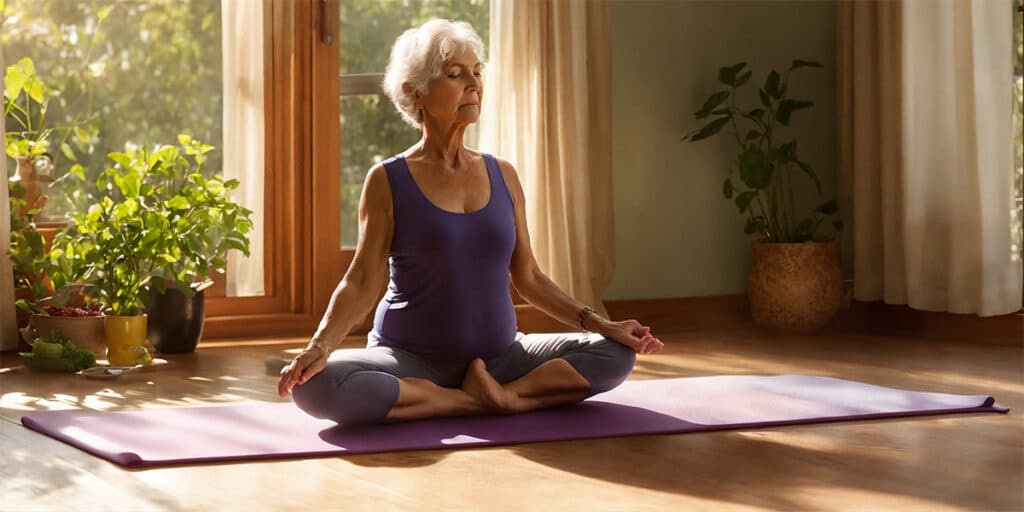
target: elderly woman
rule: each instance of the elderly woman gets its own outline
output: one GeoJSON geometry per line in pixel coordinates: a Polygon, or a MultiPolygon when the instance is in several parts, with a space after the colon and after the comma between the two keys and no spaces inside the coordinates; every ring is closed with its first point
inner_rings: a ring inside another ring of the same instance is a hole
{"type": "Polygon", "coordinates": [[[464,131],[479,118],[482,95],[482,41],[467,23],[432,20],[401,35],[394,45],[383,87],[405,120],[422,131],[422,139],[407,150],[369,169],[359,207],[360,232],[354,260],[334,293],[322,320],[305,350],[283,369],[279,385],[281,397],[292,391],[295,404],[310,415],[347,426],[444,416],[515,413],[578,401],[618,386],[631,373],[637,353],[657,353],[664,345],[636,320],[611,322],[569,297],[540,271],[532,253],[525,214],[525,198],[515,169],[507,161],[464,147],[464,131]],[[590,333],[526,334],[518,332],[509,279],[524,298],[551,316],[590,333]],[[377,308],[366,349],[332,350],[367,313],[382,285],[385,260],[389,261],[391,281],[377,308]]]}

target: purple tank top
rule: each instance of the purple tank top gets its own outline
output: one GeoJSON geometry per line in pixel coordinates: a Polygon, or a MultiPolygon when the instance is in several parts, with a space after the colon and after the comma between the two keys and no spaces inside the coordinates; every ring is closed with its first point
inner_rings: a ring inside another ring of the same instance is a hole
{"type": "Polygon", "coordinates": [[[378,345],[398,348],[432,358],[470,360],[476,357],[488,358],[498,355],[514,342],[517,331],[516,317],[510,294],[510,263],[516,240],[513,203],[496,160],[491,155],[483,154],[490,185],[490,199],[482,209],[466,213],[455,213],[438,208],[424,195],[414,180],[404,158],[397,155],[383,162],[390,185],[394,212],[394,233],[389,254],[390,278],[388,289],[377,307],[373,327],[368,336],[368,346],[378,345]]]}

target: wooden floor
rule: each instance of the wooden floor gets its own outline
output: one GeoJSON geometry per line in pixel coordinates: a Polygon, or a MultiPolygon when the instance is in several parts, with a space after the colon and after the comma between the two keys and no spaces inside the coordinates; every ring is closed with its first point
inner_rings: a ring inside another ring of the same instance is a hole
{"type": "MultiPolygon", "coordinates": [[[[992,345],[976,342],[957,344],[899,338],[847,336],[766,336],[740,330],[659,335],[666,343],[666,353],[640,357],[632,380],[730,374],[801,374],[829,376],[906,389],[967,394],[991,394],[1012,412],[937,416],[780,427],[761,429],[562,442],[479,449],[445,450],[127,470],[20,426],[20,416],[31,411],[75,408],[110,411],[157,407],[276,401],[275,378],[265,373],[264,360],[288,347],[278,341],[204,346],[195,354],[173,357],[168,367],[146,374],[130,374],[113,383],[72,376],[43,376],[9,368],[0,375],[0,509],[7,511],[54,510],[184,510],[207,511],[436,510],[595,511],[654,510],[1013,510],[1024,510],[1024,353],[1021,346],[992,345]]],[[[0,366],[13,368],[9,353],[0,366]]]]}

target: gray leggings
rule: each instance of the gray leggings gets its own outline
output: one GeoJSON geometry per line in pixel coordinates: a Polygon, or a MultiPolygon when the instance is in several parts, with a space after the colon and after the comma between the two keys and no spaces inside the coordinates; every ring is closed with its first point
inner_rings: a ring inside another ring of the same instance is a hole
{"type": "MultiPolygon", "coordinates": [[[[443,387],[460,388],[469,361],[457,362],[430,359],[396,348],[376,346],[371,348],[338,350],[332,353],[324,369],[304,383],[293,388],[293,401],[300,409],[317,418],[333,420],[342,426],[373,424],[383,421],[398,399],[400,378],[410,377],[427,379],[443,387]]],[[[591,383],[589,396],[610,390],[623,382],[632,371],[636,357],[632,349],[594,333],[517,333],[516,340],[504,353],[485,361],[488,372],[501,384],[519,378],[550,359],[563,358],[591,383]]]]}

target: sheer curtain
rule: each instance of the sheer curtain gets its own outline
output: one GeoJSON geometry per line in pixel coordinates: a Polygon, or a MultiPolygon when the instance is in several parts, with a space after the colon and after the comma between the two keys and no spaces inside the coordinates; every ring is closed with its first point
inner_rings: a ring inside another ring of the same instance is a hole
{"type": "Polygon", "coordinates": [[[607,315],[601,300],[613,276],[615,259],[611,156],[610,93],[610,57],[608,7],[604,0],[580,1],[491,0],[489,62],[485,74],[484,108],[480,126],[480,148],[508,159],[517,168],[524,187],[527,215],[533,249],[541,269],[568,294],[607,315]]]}
{"type": "Polygon", "coordinates": [[[853,204],[853,235],[856,299],[908,305],[917,309],[989,316],[1015,312],[1021,308],[1021,267],[1011,254],[1011,210],[1013,206],[1012,71],[1011,3],[985,0],[890,1],[840,2],[838,17],[840,179],[843,193],[853,204]]]}
{"type": "Polygon", "coordinates": [[[224,101],[223,137],[224,172],[226,179],[239,179],[240,185],[234,192],[234,198],[242,205],[252,210],[253,230],[249,232],[251,257],[246,258],[237,251],[229,251],[227,271],[227,296],[245,296],[264,295],[264,135],[263,14],[262,3],[249,0],[221,0],[222,12],[222,38],[224,101]]]}
{"type": "MultiPolygon", "coordinates": [[[[15,350],[18,345],[18,336],[16,320],[13,271],[10,259],[7,253],[10,246],[10,208],[8,187],[6,182],[8,178],[7,167],[7,158],[5,154],[0,159],[0,168],[4,181],[4,186],[0,187],[0,242],[0,350],[15,350]]],[[[2,42],[0,45],[0,70],[6,70],[3,54],[2,42]]],[[[4,123],[0,123],[0,138],[5,139],[5,128],[4,123]]]]}

